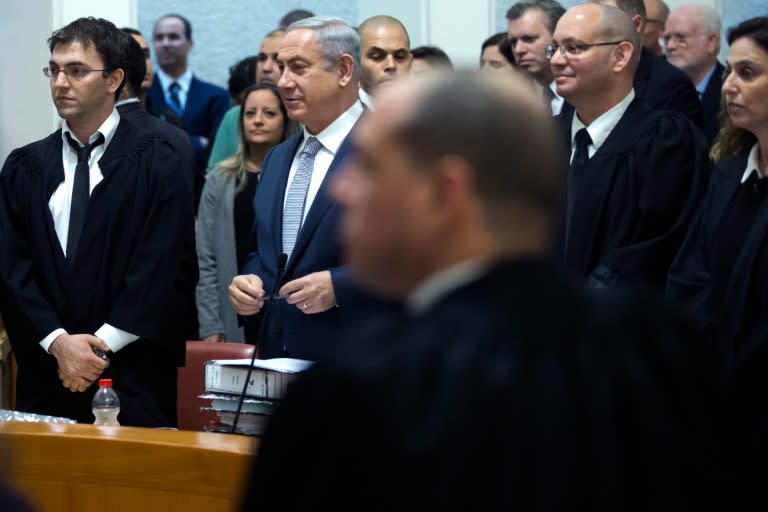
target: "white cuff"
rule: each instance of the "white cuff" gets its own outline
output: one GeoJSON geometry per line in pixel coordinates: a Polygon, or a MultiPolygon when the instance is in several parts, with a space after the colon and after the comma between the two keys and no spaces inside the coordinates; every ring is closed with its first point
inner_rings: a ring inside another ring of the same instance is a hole
{"type": "Polygon", "coordinates": [[[140,337],[128,332],[107,324],[104,324],[93,334],[97,337],[101,339],[105,342],[112,352],[116,352],[123,348],[132,342],[138,339],[140,337]]]}
{"type": "Polygon", "coordinates": [[[60,328],[55,330],[48,335],[41,341],[39,342],[41,347],[49,354],[49,347],[58,336],[62,334],[67,334],[66,330],[60,328]]]}

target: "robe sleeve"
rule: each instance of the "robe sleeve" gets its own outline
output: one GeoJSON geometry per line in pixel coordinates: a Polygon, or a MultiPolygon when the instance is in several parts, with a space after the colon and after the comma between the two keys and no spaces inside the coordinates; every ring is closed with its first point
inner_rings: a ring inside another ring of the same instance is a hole
{"type": "Polygon", "coordinates": [[[198,274],[194,234],[194,200],[192,184],[185,173],[181,159],[173,147],[162,139],[156,139],[145,151],[141,165],[149,166],[138,171],[149,173],[148,197],[145,202],[147,210],[138,234],[134,250],[130,257],[122,289],[108,315],[107,323],[141,337],[154,340],[177,339],[190,335],[188,326],[198,274]]]}
{"type": "Polygon", "coordinates": [[[655,112],[640,134],[632,152],[626,155],[625,169],[620,170],[636,174],[636,183],[639,188],[636,205],[627,205],[628,208],[637,208],[637,214],[630,231],[622,242],[608,251],[587,280],[587,284],[593,287],[614,286],[630,282],[651,284],[663,288],[666,275],[702,199],[706,190],[711,167],[703,134],[686,118],[678,112],[655,112]]]}
{"type": "MultiPolygon", "coordinates": [[[[35,340],[34,346],[39,350],[38,342],[57,329],[64,328],[61,320],[36,281],[29,243],[25,238],[25,229],[27,201],[31,201],[30,182],[31,177],[41,172],[41,164],[33,150],[28,147],[13,151],[7,159],[0,174],[0,281],[2,301],[2,312],[6,319],[14,317],[13,325],[19,325],[21,329],[28,330],[27,336],[15,337],[14,342],[21,339],[35,340]]],[[[36,348],[14,345],[15,351],[32,350],[36,348]]]]}

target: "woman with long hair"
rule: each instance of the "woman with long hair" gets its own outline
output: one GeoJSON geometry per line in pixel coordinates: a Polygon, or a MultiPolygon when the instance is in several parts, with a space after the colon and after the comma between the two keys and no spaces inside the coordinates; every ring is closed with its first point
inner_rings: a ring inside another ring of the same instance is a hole
{"type": "Polygon", "coordinates": [[[231,341],[242,342],[246,339],[244,331],[238,325],[236,314],[229,304],[227,286],[246,260],[249,251],[250,231],[254,221],[252,200],[258,183],[263,158],[270,149],[284,140],[292,133],[295,125],[288,119],[286,110],[274,85],[263,83],[251,86],[245,90],[239,118],[240,145],[236,154],[220,163],[207,177],[203,190],[198,213],[197,248],[200,277],[196,292],[200,340],[211,342],[231,341]]]}

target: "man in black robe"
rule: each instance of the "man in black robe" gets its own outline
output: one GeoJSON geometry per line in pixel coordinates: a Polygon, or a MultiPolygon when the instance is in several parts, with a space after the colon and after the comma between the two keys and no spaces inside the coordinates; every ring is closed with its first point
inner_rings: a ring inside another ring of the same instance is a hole
{"type": "Polygon", "coordinates": [[[64,122],[61,131],[12,152],[0,173],[0,275],[2,308],[18,364],[16,405],[19,410],[73,418],[81,422],[92,422],[91,401],[98,378],[112,378],[121,403],[119,419],[123,425],[175,426],[176,367],[183,364],[185,345],[184,321],[197,278],[194,239],[193,189],[177,152],[165,139],[148,134],[120,118],[114,106],[123,82],[128,51],[124,36],[108,21],[82,17],[54,33],[49,41],[52,56],[45,73],[49,76],[53,101],[64,122]]]}
{"type": "Polygon", "coordinates": [[[468,74],[415,77],[381,92],[377,110],[362,119],[353,136],[356,152],[333,182],[333,194],[345,209],[342,226],[345,251],[353,275],[380,294],[404,300],[406,310],[354,328],[333,352],[296,381],[273,418],[258,450],[242,510],[301,510],[330,507],[334,510],[576,510],[687,510],[702,491],[691,492],[702,476],[707,421],[698,422],[701,402],[708,398],[698,360],[681,358],[691,345],[686,324],[666,310],[615,295],[600,303],[569,287],[558,268],[546,260],[562,165],[555,130],[541,101],[522,77],[497,79],[468,74]]]}
{"type": "Polygon", "coordinates": [[[643,285],[663,290],[667,271],[706,188],[709,167],[703,135],[686,117],[677,112],[652,110],[635,97],[633,75],[638,63],[639,36],[627,15],[614,7],[588,3],[571,8],[557,23],[550,54],[558,92],[575,107],[575,112],[559,117],[569,149],[571,166],[567,180],[566,205],[562,233],[555,242],[573,278],[592,287],[610,287],[622,285],[643,285]]]}

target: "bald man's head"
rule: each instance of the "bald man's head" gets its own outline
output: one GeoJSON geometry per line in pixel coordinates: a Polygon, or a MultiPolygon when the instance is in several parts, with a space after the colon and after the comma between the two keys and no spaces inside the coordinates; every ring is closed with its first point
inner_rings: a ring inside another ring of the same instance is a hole
{"type": "Polygon", "coordinates": [[[380,85],[385,84],[410,71],[412,60],[409,37],[407,31],[400,21],[392,17],[381,15],[366,19],[358,28],[361,41],[361,86],[369,94],[373,94],[380,85]]]}

